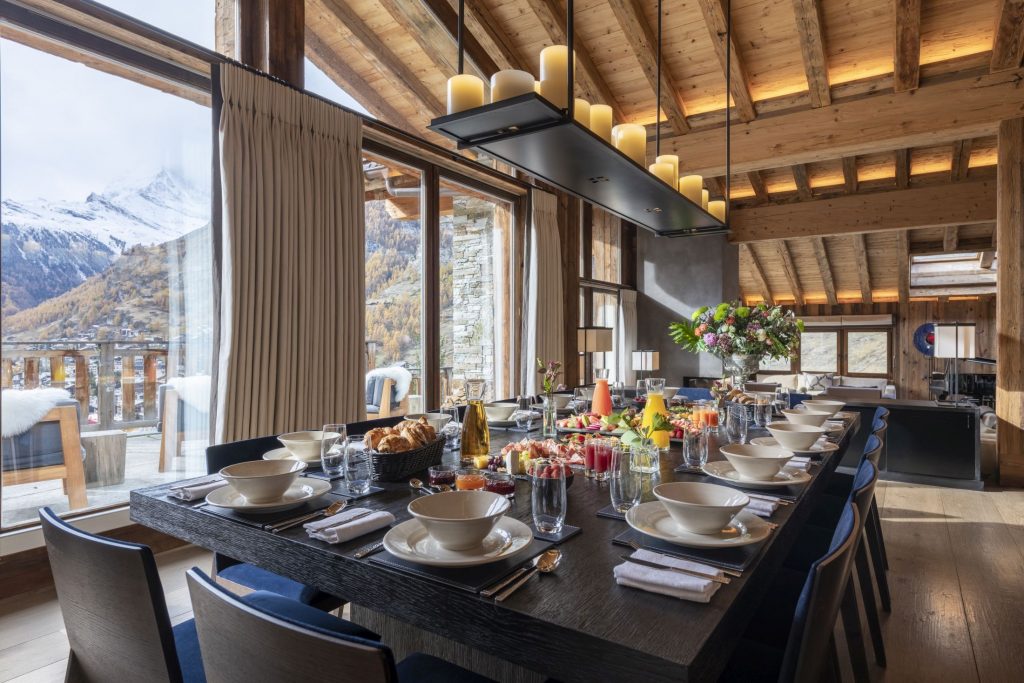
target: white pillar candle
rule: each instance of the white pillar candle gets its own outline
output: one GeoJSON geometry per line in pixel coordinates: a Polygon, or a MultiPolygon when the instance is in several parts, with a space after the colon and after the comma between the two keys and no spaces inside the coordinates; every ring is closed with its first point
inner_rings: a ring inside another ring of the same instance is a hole
{"type": "Polygon", "coordinates": [[[724,200],[708,201],[708,212],[717,219],[723,222],[725,221],[726,208],[724,200]]]}
{"type": "Polygon", "coordinates": [[[597,135],[610,144],[612,143],[613,112],[611,106],[603,104],[594,104],[590,106],[590,129],[597,135]]]}
{"type": "Polygon", "coordinates": [[[701,204],[703,209],[707,212],[709,201],[709,191],[705,189],[701,189],[701,204]]]}
{"type": "Polygon", "coordinates": [[[613,141],[616,148],[642,167],[646,167],[646,130],[642,125],[626,123],[615,126],[612,130],[613,141]]]}
{"type": "Polygon", "coordinates": [[[649,165],[649,172],[670,186],[675,187],[675,179],[673,173],[673,168],[671,164],[667,162],[658,162],[649,165]]]}
{"type": "Polygon", "coordinates": [[[540,71],[541,95],[558,108],[565,109],[568,105],[568,85],[567,81],[568,51],[566,45],[553,45],[543,49],[540,54],[540,71]]]}
{"type": "Polygon", "coordinates": [[[447,114],[457,113],[484,105],[484,83],[478,76],[467,74],[460,74],[449,78],[447,84],[447,114]]]}
{"type": "Polygon", "coordinates": [[[491,101],[496,102],[528,93],[533,91],[535,81],[532,74],[525,71],[510,69],[496,72],[490,78],[491,90],[491,101]]]}
{"type": "Polygon", "coordinates": [[[540,81],[536,80],[535,79],[533,88],[535,93],[537,94],[541,94],[541,85],[540,81]]]}
{"type": "Polygon", "coordinates": [[[588,128],[590,127],[591,109],[591,105],[587,100],[580,98],[574,98],[574,119],[583,126],[588,128]]]}
{"type": "Polygon", "coordinates": [[[701,195],[703,178],[699,175],[685,175],[679,181],[678,189],[680,193],[696,204],[701,202],[701,195]]]}
{"type": "Polygon", "coordinates": [[[678,184],[678,172],[679,156],[672,154],[658,155],[655,161],[658,163],[669,163],[672,167],[672,179],[670,183],[675,189],[678,184]]]}

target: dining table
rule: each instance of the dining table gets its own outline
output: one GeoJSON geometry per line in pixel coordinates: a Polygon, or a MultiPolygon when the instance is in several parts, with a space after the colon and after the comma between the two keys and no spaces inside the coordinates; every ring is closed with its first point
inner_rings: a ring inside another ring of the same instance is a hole
{"type": "MultiPolygon", "coordinates": [[[[794,492],[792,503],[779,506],[768,521],[778,526],[756,546],[747,566],[703,604],[618,585],[612,571],[632,549],[612,542],[630,529],[624,520],[597,515],[610,504],[608,484],[576,473],[568,490],[566,523],[581,530],[558,544],[562,559],[555,572],[535,576],[503,603],[430,576],[403,571],[374,560],[375,555],[356,560],[353,553],[385,535],[387,528],[335,545],[310,538],[301,526],[277,533],[210,513],[201,501],[182,501],[170,495],[171,483],[133,490],[129,498],[132,521],[243,562],[251,563],[349,601],[351,618],[379,632],[399,656],[417,649],[467,665],[500,680],[619,681],[716,681],[735,651],[750,620],[786,559],[860,424],[859,413],[837,413],[842,423],[828,438],[839,447],[823,455],[809,467],[810,480],[794,492]]],[[[380,490],[355,502],[360,507],[391,512],[400,522],[411,518],[406,506],[421,493],[404,481],[374,483],[380,490]]],[[[660,457],[660,471],[654,481],[714,481],[701,472],[679,471],[683,455],[675,444],[660,457]]],[[[530,481],[518,480],[508,515],[531,524],[530,481]]],[[[492,429],[490,446],[495,454],[508,443],[540,435],[492,429]]],[[[725,441],[724,431],[711,433],[709,462],[723,459],[718,449],[725,441]]]]}

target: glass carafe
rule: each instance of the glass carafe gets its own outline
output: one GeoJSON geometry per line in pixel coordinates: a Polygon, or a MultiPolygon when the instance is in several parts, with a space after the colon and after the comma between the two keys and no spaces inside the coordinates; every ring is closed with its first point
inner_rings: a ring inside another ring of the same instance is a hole
{"type": "MultiPolygon", "coordinates": [[[[664,397],[665,378],[648,378],[646,382],[647,396],[642,419],[642,427],[648,429],[653,425],[654,415],[660,414],[668,418],[668,412],[664,397]]],[[[660,450],[668,450],[670,442],[670,431],[655,431],[648,436],[660,450]]]]}
{"type": "Polygon", "coordinates": [[[465,385],[468,404],[463,422],[461,453],[463,460],[471,459],[476,456],[487,456],[490,452],[490,438],[484,405],[484,399],[486,384],[483,379],[472,379],[466,381],[465,385]]]}

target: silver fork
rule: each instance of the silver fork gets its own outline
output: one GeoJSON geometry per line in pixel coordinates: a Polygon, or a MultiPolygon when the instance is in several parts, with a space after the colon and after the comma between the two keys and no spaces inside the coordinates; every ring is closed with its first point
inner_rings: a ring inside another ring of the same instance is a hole
{"type": "MultiPolygon", "coordinates": [[[[714,567],[726,575],[738,578],[742,577],[742,572],[738,570],[730,569],[712,561],[705,560],[689,560],[696,562],[703,563],[714,567]]],[[[635,550],[644,550],[648,549],[641,544],[633,540],[632,540],[627,543],[635,550]]],[[[659,551],[650,551],[654,553],[659,551]]],[[[687,558],[679,558],[682,559],[689,559],[687,558]]]]}

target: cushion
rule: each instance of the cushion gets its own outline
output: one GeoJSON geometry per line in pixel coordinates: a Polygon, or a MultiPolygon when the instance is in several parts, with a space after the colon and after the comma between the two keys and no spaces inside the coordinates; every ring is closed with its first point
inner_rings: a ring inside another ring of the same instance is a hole
{"type": "Polygon", "coordinates": [[[265,590],[260,590],[242,597],[243,602],[265,613],[291,623],[313,629],[329,635],[338,635],[379,642],[381,636],[352,622],[265,590]]]}
{"type": "MultiPolygon", "coordinates": [[[[15,436],[2,438],[2,471],[11,471],[51,466],[64,464],[63,447],[59,422],[38,422],[24,432],[15,436]]],[[[79,403],[71,398],[54,402],[56,406],[74,405],[80,412],[79,403]]],[[[84,460],[84,449],[81,454],[84,460]]],[[[9,391],[4,393],[18,393],[9,391]]]]}
{"type": "Polygon", "coordinates": [[[397,664],[398,681],[403,683],[492,683],[490,679],[435,657],[419,653],[414,653],[397,664]]]}
{"type": "Polygon", "coordinates": [[[834,373],[822,373],[818,374],[810,373],[803,373],[800,385],[807,391],[822,391],[832,386],[835,377],[834,373]]]}
{"type": "Polygon", "coordinates": [[[316,588],[277,574],[248,563],[234,564],[219,571],[218,576],[256,591],[267,591],[307,605],[312,604],[321,592],[316,588]]]}
{"type": "Polygon", "coordinates": [[[179,662],[182,672],[184,683],[205,683],[206,680],[195,623],[192,618],[173,627],[173,634],[179,662]]]}

